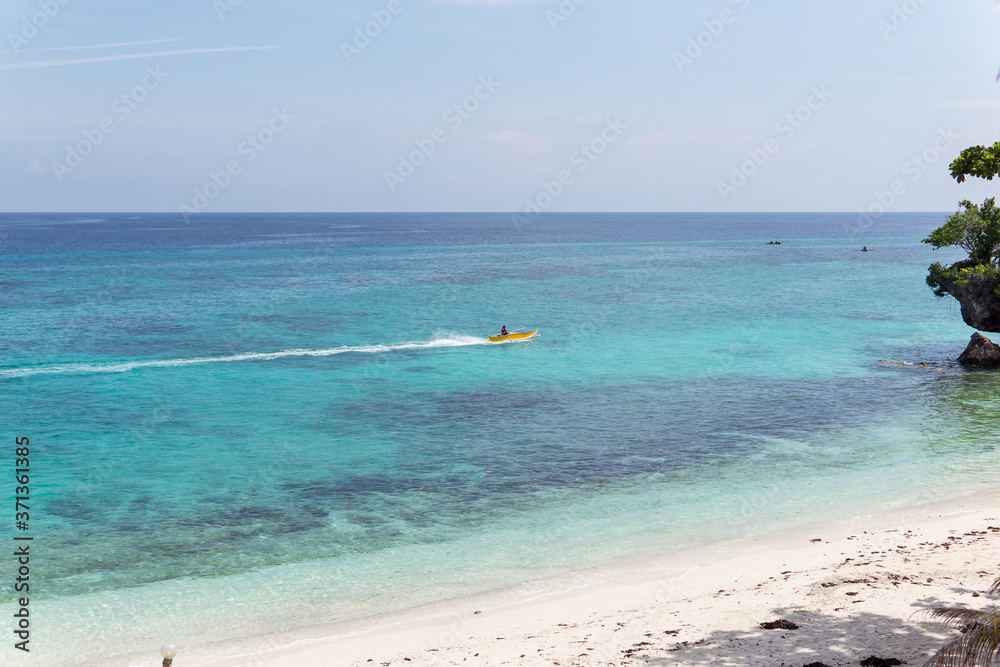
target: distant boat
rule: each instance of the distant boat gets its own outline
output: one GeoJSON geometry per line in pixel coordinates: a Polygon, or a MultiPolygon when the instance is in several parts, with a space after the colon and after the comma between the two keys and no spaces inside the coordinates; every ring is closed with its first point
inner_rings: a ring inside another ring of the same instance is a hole
{"type": "Polygon", "coordinates": [[[526,340],[535,336],[538,332],[537,328],[535,331],[526,333],[522,332],[510,333],[506,335],[494,336],[489,336],[490,342],[502,342],[526,340]]]}
{"type": "Polygon", "coordinates": [[[766,244],[771,245],[780,245],[783,243],[780,241],[770,241],[766,244]]]}

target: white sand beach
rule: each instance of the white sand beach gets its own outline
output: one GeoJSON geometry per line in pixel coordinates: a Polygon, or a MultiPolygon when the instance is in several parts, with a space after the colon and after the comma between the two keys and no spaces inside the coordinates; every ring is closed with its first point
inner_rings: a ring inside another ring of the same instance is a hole
{"type": "Polygon", "coordinates": [[[194,651],[175,660],[176,667],[189,665],[295,667],[389,665],[648,666],[666,667],[704,665],[804,666],[819,662],[833,667],[855,665],[867,657],[893,658],[919,666],[956,633],[916,613],[923,607],[938,605],[984,608],[992,602],[983,593],[1000,573],[1000,494],[984,494],[823,527],[808,533],[790,534],[637,564],[614,574],[587,573],[573,579],[481,599],[463,600],[381,621],[372,627],[315,640],[274,637],[246,643],[226,659],[203,662],[206,654],[194,651]],[[764,630],[759,624],[785,618],[800,627],[796,630],[764,630]]]}

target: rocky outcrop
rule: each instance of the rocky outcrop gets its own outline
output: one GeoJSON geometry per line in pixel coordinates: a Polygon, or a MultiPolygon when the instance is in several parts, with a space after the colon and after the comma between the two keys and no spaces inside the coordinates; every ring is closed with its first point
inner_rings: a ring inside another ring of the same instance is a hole
{"type": "Polygon", "coordinates": [[[1000,368],[1000,346],[994,343],[984,336],[978,333],[974,333],[968,347],[958,359],[958,362],[964,365],[991,368],[1000,368]]]}
{"type": "Polygon", "coordinates": [[[939,295],[950,294],[958,300],[961,306],[961,314],[966,324],[981,331],[1000,333],[1000,298],[997,294],[998,280],[995,273],[978,273],[966,270],[959,263],[947,270],[938,265],[932,267],[928,283],[939,295]]]}

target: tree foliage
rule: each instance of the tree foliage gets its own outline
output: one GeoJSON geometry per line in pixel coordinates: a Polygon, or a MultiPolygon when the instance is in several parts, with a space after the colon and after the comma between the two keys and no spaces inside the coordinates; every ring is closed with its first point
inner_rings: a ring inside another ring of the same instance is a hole
{"type": "Polygon", "coordinates": [[[995,176],[1000,176],[1000,141],[992,146],[986,147],[979,145],[965,149],[960,154],[950,165],[951,175],[960,183],[964,182],[967,175],[992,181],[995,176]]]}
{"type": "Polygon", "coordinates": [[[932,232],[923,242],[933,245],[935,249],[948,246],[957,246],[965,250],[974,266],[988,265],[994,262],[1000,249],[1000,210],[996,205],[995,198],[988,198],[980,207],[967,200],[961,202],[962,210],[952,215],[945,224],[932,232]]]}

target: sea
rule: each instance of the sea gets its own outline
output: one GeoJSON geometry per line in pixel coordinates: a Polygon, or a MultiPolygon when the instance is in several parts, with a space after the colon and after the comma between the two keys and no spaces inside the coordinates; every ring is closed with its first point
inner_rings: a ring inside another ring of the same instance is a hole
{"type": "Polygon", "coordinates": [[[971,335],[953,298],[938,299],[924,283],[929,263],[958,261],[961,253],[920,243],[948,214],[544,214],[529,221],[499,214],[139,214],[0,214],[0,471],[2,483],[0,590],[0,664],[59,665],[158,665],[160,644],[172,640],[191,664],[200,664],[263,635],[304,642],[348,623],[360,628],[387,615],[498,591],[526,590],[616,564],[957,497],[997,487],[1000,373],[964,370],[954,362],[971,335]],[[30,598],[30,655],[13,648],[23,597],[30,598]],[[30,544],[29,592],[18,591],[15,545],[30,544]],[[540,333],[524,343],[489,343],[502,328],[540,333]],[[28,485],[18,483],[17,439],[29,442],[28,485]],[[27,496],[24,523],[16,525],[14,496],[27,496]]]}

